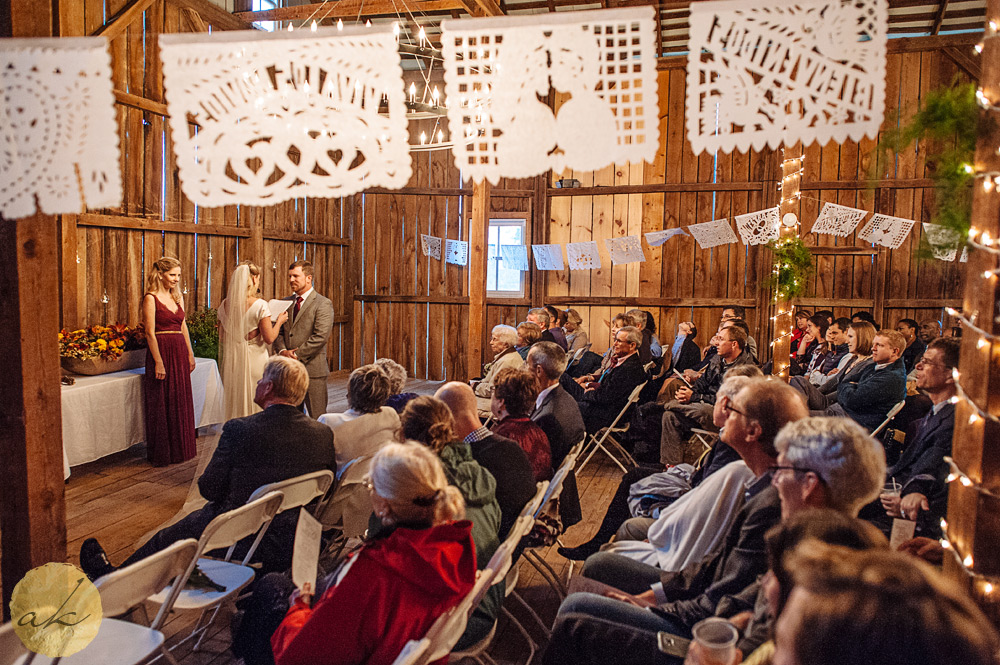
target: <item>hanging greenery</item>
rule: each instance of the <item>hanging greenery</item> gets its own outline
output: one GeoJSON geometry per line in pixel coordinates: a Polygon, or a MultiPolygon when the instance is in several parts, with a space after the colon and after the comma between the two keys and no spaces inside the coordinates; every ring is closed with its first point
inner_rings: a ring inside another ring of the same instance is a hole
{"type": "Polygon", "coordinates": [[[922,100],[921,107],[906,124],[885,133],[876,148],[876,154],[890,161],[917,141],[925,140],[927,172],[935,187],[935,215],[930,221],[950,231],[934,238],[935,246],[931,246],[925,233],[917,254],[922,258],[932,258],[934,249],[945,252],[955,249],[960,250],[965,246],[970,226],[972,195],[971,185],[975,178],[973,165],[977,135],[982,117],[976,98],[976,85],[972,83],[953,83],[929,92],[922,100]]]}
{"type": "Polygon", "coordinates": [[[187,319],[188,329],[194,353],[197,357],[209,358],[218,361],[218,353],[219,339],[217,310],[213,308],[204,308],[188,314],[187,319]]]}
{"type": "Polygon", "coordinates": [[[768,245],[773,254],[774,268],[770,275],[769,284],[779,299],[785,300],[799,296],[804,292],[808,278],[813,269],[813,256],[800,237],[796,236],[772,241],[768,245]]]}

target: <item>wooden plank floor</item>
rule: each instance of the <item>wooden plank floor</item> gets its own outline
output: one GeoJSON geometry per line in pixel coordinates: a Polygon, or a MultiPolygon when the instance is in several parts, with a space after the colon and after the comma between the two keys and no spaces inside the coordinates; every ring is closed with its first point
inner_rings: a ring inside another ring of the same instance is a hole
{"type": "MultiPolygon", "coordinates": [[[[143,536],[171,518],[184,504],[201,462],[203,467],[214,448],[218,434],[205,434],[198,437],[199,458],[165,468],[154,468],[146,460],[144,446],[140,445],[89,464],[74,468],[66,486],[68,545],[67,561],[77,564],[80,545],[87,537],[96,537],[106,549],[112,562],[118,564],[130,554],[143,536]]],[[[563,534],[562,541],[571,546],[584,542],[595,532],[621,476],[620,470],[608,461],[595,457],[577,482],[582,496],[584,520],[563,534]]],[[[199,652],[192,653],[188,645],[181,646],[174,654],[190,665],[227,665],[238,662],[229,652],[229,616],[220,616],[212,630],[214,636],[203,644],[199,652]]],[[[559,606],[559,598],[534,568],[522,561],[518,591],[549,626],[559,606]]],[[[508,621],[502,618],[490,654],[500,663],[523,663],[527,655],[527,648],[522,637],[508,621]]],[[[169,644],[177,643],[190,631],[197,616],[174,615],[165,628],[169,644]]],[[[330,412],[346,411],[346,377],[329,381],[330,412]]],[[[514,601],[506,605],[539,643],[544,638],[526,611],[514,601]]],[[[569,563],[551,547],[540,551],[546,561],[565,579],[569,563]]],[[[405,391],[430,394],[440,386],[439,382],[410,380],[405,391]]]]}

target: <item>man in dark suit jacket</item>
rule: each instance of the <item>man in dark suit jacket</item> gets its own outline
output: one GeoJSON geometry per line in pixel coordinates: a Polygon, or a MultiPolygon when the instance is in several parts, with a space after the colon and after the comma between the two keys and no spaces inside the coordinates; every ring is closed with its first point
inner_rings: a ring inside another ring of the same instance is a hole
{"type": "MultiPolygon", "coordinates": [[[[264,411],[225,423],[216,451],[198,482],[199,489],[208,504],[158,532],[121,565],[126,566],[149,556],[182,539],[199,538],[207,525],[217,516],[245,504],[252,493],[261,486],[321,470],[336,470],[333,432],[329,428],[309,418],[298,410],[309,384],[308,374],[301,362],[276,355],[267,362],[262,379],[258,382],[255,401],[264,411]]],[[[297,511],[289,511],[275,519],[258,549],[257,560],[264,560],[266,569],[281,569],[283,563],[290,563],[297,511]]],[[[98,542],[91,538],[84,542],[80,556],[81,566],[92,580],[114,570],[98,542]]]]}
{"type": "Polygon", "coordinates": [[[290,298],[293,302],[289,309],[289,320],[282,328],[273,345],[275,353],[299,360],[306,367],[309,377],[309,388],[302,404],[314,420],[326,412],[328,397],[327,381],[329,373],[329,366],[327,358],[327,347],[333,324],[334,313],[331,301],[313,289],[313,265],[308,261],[300,260],[293,262],[289,268],[289,282],[294,294],[290,298]]]}
{"type": "MultiPolygon", "coordinates": [[[[569,357],[558,345],[550,342],[538,342],[530,350],[527,359],[527,370],[535,377],[540,389],[535,408],[530,417],[545,433],[549,441],[552,454],[553,467],[557,469],[571,448],[585,438],[585,428],[577,402],[563,387],[561,381],[569,357]]],[[[583,518],[576,481],[575,473],[569,473],[564,481],[560,502],[560,517],[565,528],[577,523],[583,518]]]]}
{"type": "Polygon", "coordinates": [[[643,340],[641,332],[633,326],[624,326],[617,333],[613,342],[613,356],[610,367],[597,380],[588,386],[580,402],[580,409],[587,432],[594,433],[611,424],[625,406],[634,389],[648,378],[636,351],[643,340]]]}
{"type": "Polygon", "coordinates": [[[933,404],[931,412],[918,423],[914,439],[907,444],[898,462],[888,469],[886,476],[903,485],[900,497],[888,497],[872,502],[861,514],[887,533],[891,531],[892,519],[900,517],[917,521],[917,529],[921,535],[938,538],[940,518],[945,516],[947,489],[944,480],[950,470],[943,458],[951,455],[956,406],[950,400],[958,393],[952,373],[959,361],[960,340],[950,338],[940,338],[931,342],[916,366],[917,376],[917,387],[929,396],[933,404]]]}
{"type": "Polygon", "coordinates": [[[477,414],[476,399],[471,387],[463,382],[448,382],[435,393],[435,397],[444,402],[452,413],[455,435],[469,445],[474,459],[497,479],[495,495],[501,510],[500,541],[504,539],[524,507],[535,496],[536,488],[532,466],[524,450],[515,442],[510,439],[493,434],[489,429],[483,426],[477,414]]]}

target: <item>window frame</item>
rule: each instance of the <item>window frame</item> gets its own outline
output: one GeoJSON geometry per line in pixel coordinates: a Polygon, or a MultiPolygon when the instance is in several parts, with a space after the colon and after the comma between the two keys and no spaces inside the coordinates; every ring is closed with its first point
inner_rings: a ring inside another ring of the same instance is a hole
{"type": "MultiPolygon", "coordinates": [[[[521,227],[522,245],[528,246],[528,235],[529,231],[528,216],[523,213],[492,213],[489,217],[487,224],[487,234],[486,241],[487,248],[486,273],[486,297],[496,299],[525,298],[527,276],[530,272],[530,256],[529,258],[529,271],[520,271],[519,290],[515,291],[501,290],[490,290],[488,287],[491,271],[499,269],[495,265],[491,265],[491,259],[489,255],[489,232],[494,227],[521,227]]],[[[496,260],[500,260],[499,251],[496,260]]]]}

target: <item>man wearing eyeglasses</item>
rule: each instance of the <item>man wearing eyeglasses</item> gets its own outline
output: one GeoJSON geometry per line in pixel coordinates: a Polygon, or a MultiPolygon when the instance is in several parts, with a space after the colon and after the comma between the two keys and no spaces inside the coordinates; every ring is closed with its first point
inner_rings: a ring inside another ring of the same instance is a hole
{"type": "Polygon", "coordinates": [[[861,515],[887,533],[891,532],[892,518],[915,520],[917,534],[933,538],[940,537],[940,518],[946,514],[947,488],[944,481],[951,468],[942,458],[951,455],[956,406],[951,401],[958,392],[952,372],[959,362],[960,340],[949,338],[940,338],[931,342],[916,366],[918,388],[929,396],[933,404],[931,412],[918,423],[913,440],[907,444],[899,461],[887,471],[887,477],[903,486],[899,496],[885,495],[865,507],[861,515]]]}
{"type": "Polygon", "coordinates": [[[625,406],[634,388],[646,380],[646,374],[637,353],[638,348],[642,341],[642,334],[635,326],[624,326],[618,330],[613,340],[612,357],[608,368],[593,382],[587,385],[586,390],[580,402],[580,409],[587,433],[592,434],[611,424],[625,406]]]}

